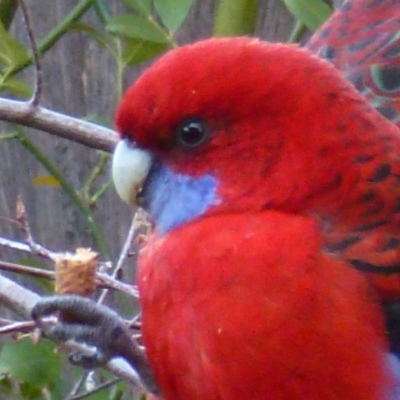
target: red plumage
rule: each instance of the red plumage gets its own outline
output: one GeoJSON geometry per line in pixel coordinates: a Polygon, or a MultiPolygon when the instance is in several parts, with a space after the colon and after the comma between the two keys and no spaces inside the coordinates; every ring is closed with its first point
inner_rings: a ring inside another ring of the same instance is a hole
{"type": "Polygon", "coordinates": [[[385,346],[382,340],[382,327],[377,306],[368,296],[368,289],[362,276],[342,263],[320,253],[320,237],[316,224],[308,218],[268,211],[257,213],[225,214],[200,220],[173,231],[164,238],[156,239],[149,244],[141,255],[138,283],[141,291],[141,302],[143,309],[143,339],[146,344],[149,358],[166,400],[207,400],[248,398],[254,400],[277,399],[382,399],[384,385],[390,386],[382,356],[385,346]]]}
{"type": "Polygon", "coordinates": [[[399,298],[398,201],[400,138],[398,129],[375,111],[336,69],[297,47],[238,38],[221,40],[212,39],[172,51],[157,62],[128,90],[118,111],[117,125],[124,137],[134,141],[139,148],[149,150],[156,159],[175,173],[196,177],[210,174],[216,179],[218,200],[203,215],[163,235],[155,234],[140,256],[139,284],[143,313],[143,336],[149,358],[166,400],[259,399],[382,399],[391,379],[383,356],[386,346],[378,300],[399,298]],[[201,146],[188,150],[177,145],[176,136],[181,122],[189,117],[198,117],[207,122],[210,137],[201,146]],[[370,280],[377,292],[377,297],[362,274],[352,268],[371,268],[370,280]],[[386,275],[392,267],[397,273],[386,275]]]}

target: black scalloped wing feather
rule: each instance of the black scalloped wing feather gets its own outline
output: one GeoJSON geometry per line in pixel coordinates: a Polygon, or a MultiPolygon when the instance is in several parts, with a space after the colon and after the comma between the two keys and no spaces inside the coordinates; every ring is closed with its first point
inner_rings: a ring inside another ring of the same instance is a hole
{"type": "Polygon", "coordinates": [[[400,127],[400,0],[350,0],[345,2],[334,14],[311,38],[306,47],[314,53],[330,61],[344,74],[380,113],[400,127]]]}

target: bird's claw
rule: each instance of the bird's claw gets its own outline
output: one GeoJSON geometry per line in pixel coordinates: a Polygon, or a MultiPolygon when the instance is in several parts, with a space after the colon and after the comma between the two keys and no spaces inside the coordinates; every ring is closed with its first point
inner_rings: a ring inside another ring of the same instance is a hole
{"type": "Polygon", "coordinates": [[[159,390],[150,367],[143,351],[132,338],[129,330],[121,317],[110,309],[83,297],[72,295],[46,297],[35,305],[31,312],[32,317],[43,331],[44,335],[53,340],[58,341],[79,344],[79,349],[70,352],[69,359],[72,363],[88,369],[92,369],[105,364],[112,358],[122,357],[136,370],[143,384],[151,393],[158,394],[159,390]],[[68,315],[68,322],[60,321],[56,324],[45,324],[45,318],[62,313],[68,315]]]}
{"type": "Polygon", "coordinates": [[[124,322],[115,312],[88,299],[78,296],[67,295],[69,296],[56,296],[45,298],[37,303],[33,308],[31,313],[33,318],[42,329],[44,335],[53,341],[75,343],[80,344],[79,349],[71,351],[69,358],[73,364],[92,369],[105,364],[113,357],[122,356],[120,349],[121,342],[124,343],[131,341],[130,333],[124,322]],[[46,324],[43,319],[60,312],[68,314],[68,322],[59,322],[56,324],[46,324]]]}

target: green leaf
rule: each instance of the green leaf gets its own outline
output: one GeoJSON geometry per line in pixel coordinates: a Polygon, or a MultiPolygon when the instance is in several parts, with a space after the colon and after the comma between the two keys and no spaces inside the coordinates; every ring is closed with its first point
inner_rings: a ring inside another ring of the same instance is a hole
{"type": "Polygon", "coordinates": [[[294,16],[311,30],[316,30],[328,19],[332,12],[332,9],[322,0],[283,0],[286,6],[289,10],[294,16]]]}
{"type": "Polygon", "coordinates": [[[11,67],[20,64],[30,58],[25,48],[8,33],[0,21],[0,60],[6,64],[11,67]]]}
{"type": "Polygon", "coordinates": [[[33,91],[33,90],[29,85],[24,82],[13,77],[8,77],[5,81],[0,83],[0,91],[8,91],[18,96],[24,97],[27,98],[31,96],[33,91]]]}
{"type": "Polygon", "coordinates": [[[9,27],[14,18],[16,10],[17,10],[18,6],[18,1],[14,0],[1,0],[0,3],[0,19],[7,31],[9,27]]]}
{"type": "Polygon", "coordinates": [[[0,354],[0,374],[8,374],[15,378],[27,383],[35,387],[41,388],[54,386],[61,372],[61,359],[54,353],[55,345],[48,340],[44,340],[36,345],[29,339],[24,339],[19,342],[11,341],[6,343],[3,347],[0,354]]]}
{"type": "Polygon", "coordinates": [[[157,12],[162,22],[167,28],[170,32],[174,32],[181,26],[183,22],[186,18],[188,14],[192,4],[192,0],[154,0],[154,5],[157,12]]]}
{"type": "Polygon", "coordinates": [[[20,388],[23,399],[30,400],[38,400],[43,398],[42,395],[42,389],[29,383],[24,382],[20,384],[20,388]]]}
{"type": "Polygon", "coordinates": [[[13,390],[12,383],[12,381],[9,376],[3,375],[1,376],[0,377],[0,393],[3,393],[12,394],[13,390]]]}
{"type": "Polygon", "coordinates": [[[139,13],[145,16],[151,15],[152,11],[151,0],[124,0],[125,4],[133,9],[139,13]]]}
{"type": "Polygon", "coordinates": [[[168,44],[164,43],[160,43],[145,41],[137,39],[127,39],[123,54],[123,60],[125,64],[132,65],[151,59],[165,51],[169,48],[168,44]]]}
{"type": "Polygon", "coordinates": [[[110,20],[106,26],[106,29],[111,33],[116,35],[123,36],[130,38],[138,38],[154,42],[163,43],[168,41],[167,35],[163,32],[156,26],[147,20],[140,17],[136,15],[131,15],[125,14],[123,15],[118,15],[114,17],[110,20]]]}
{"type": "Polygon", "coordinates": [[[112,14],[109,6],[110,6],[109,2],[104,0],[92,0],[92,8],[93,8],[95,12],[97,17],[103,26],[105,25],[107,21],[111,18],[112,14]]]}

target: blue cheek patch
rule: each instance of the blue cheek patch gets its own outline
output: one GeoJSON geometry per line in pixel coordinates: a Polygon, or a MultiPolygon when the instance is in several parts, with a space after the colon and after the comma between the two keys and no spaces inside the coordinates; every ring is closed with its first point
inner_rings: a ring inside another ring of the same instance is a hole
{"type": "Polygon", "coordinates": [[[212,176],[207,174],[196,178],[187,175],[174,173],[170,170],[161,164],[156,163],[153,167],[143,189],[143,194],[147,210],[154,219],[156,225],[160,233],[163,234],[203,214],[213,205],[219,202],[216,192],[217,184],[216,179],[212,176]]]}
{"type": "Polygon", "coordinates": [[[400,360],[398,355],[388,353],[390,354],[385,355],[387,359],[387,363],[389,368],[389,372],[390,372],[394,381],[392,382],[393,386],[391,386],[389,392],[385,393],[383,399],[386,400],[400,400],[400,360]]]}

